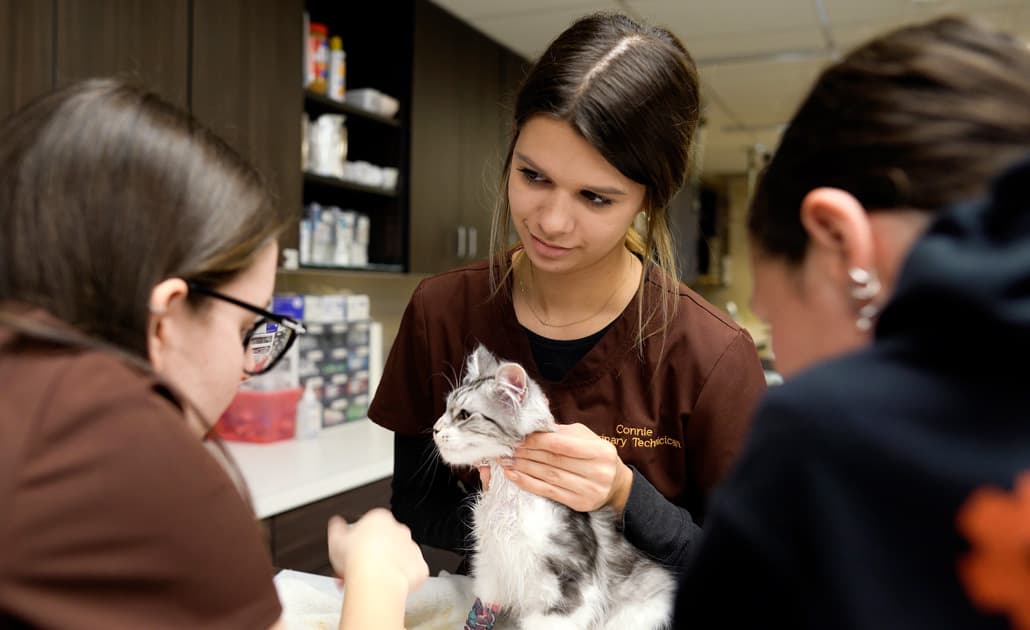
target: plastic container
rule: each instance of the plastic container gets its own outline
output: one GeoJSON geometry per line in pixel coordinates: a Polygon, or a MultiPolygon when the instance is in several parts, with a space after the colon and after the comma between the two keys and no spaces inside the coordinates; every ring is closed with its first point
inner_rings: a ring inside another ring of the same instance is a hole
{"type": "Polygon", "coordinates": [[[396,188],[398,176],[398,169],[394,167],[384,167],[381,169],[382,175],[382,187],[389,190],[393,190],[396,188]]]}
{"type": "Polygon", "coordinates": [[[307,86],[310,91],[321,94],[326,94],[329,74],[328,69],[329,59],[328,36],[328,29],[325,24],[312,21],[309,25],[308,43],[309,47],[309,69],[307,74],[310,79],[307,86]]]}
{"type": "Polygon", "coordinates": [[[396,115],[399,110],[399,101],[395,98],[389,95],[382,93],[379,96],[378,110],[381,115],[392,118],[396,115]]]}
{"type": "Polygon", "coordinates": [[[269,392],[240,390],[214,427],[215,434],[226,440],[259,443],[265,443],[291,439],[295,436],[297,406],[304,390],[300,387],[269,392]]]}
{"type": "Polygon", "coordinates": [[[305,388],[296,408],[296,438],[301,439],[312,439],[317,437],[322,427],[322,418],[323,408],[310,382],[305,388]]]}
{"type": "Polygon", "coordinates": [[[399,101],[396,99],[373,88],[360,88],[346,91],[345,96],[346,101],[362,109],[388,117],[393,117],[399,109],[399,101]]]}
{"type": "Polygon", "coordinates": [[[347,130],[345,125],[346,117],[339,114],[322,114],[312,123],[308,140],[309,146],[309,153],[308,166],[310,171],[320,175],[341,178],[344,174],[344,165],[348,151],[347,130]]]}

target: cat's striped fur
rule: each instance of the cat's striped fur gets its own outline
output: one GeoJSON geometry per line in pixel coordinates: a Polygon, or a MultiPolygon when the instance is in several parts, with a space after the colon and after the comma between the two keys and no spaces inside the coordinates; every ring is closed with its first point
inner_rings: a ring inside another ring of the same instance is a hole
{"type": "Polygon", "coordinates": [[[445,411],[434,426],[434,440],[444,461],[455,466],[491,463],[491,482],[474,507],[475,550],[472,564],[476,596],[488,604],[498,604],[501,608],[495,630],[657,630],[668,626],[676,583],[670,573],[628,543],[616,529],[615,514],[609,507],[586,514],[519,489],[505,477],[495,458],[512,455],[516,443],[532,432],[556,430],[545,394],[518,364],[500,362],[481,345],[469,357],[462,382],[449,394],[445,411]]]}

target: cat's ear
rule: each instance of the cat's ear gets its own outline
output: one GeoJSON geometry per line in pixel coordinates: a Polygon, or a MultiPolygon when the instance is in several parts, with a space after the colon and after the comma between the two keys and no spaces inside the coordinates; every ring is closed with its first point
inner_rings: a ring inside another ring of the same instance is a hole
{"type": "Polygon", "coordinates": [[[495,377],[499,388],[507,398],[513,401],[516,405],[520,405],[525,401],[528,390],[528,376],[525,370],[521,365],[514,363],[505,363],[498,368],[495,377]]]}
{"type": "Polygon", "coordinates": [[[471,380],[478,379],[483,373],[491,370],[497,363],[496,359],[483,344],[479,344],[473,352],[469,356],[466,367],[465,380],[471,380]]]}

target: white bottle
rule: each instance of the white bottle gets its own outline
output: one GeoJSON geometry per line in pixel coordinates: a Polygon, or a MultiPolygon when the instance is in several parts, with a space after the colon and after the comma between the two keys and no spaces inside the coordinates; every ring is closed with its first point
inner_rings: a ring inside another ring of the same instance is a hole
{"type": "Polygon", "coordinates": [[[343,102],[346,88],[346,55],[342,46],[342,38],[335,36],[330,39],[329,66],[329,72],[328,95],[331,99],[343,102]]]}
{"type": "Polygon", "coordinates": [[[311,439],[317,437],[322,427],[322,415],[323,409],[310,382],[305,386],[305,390],[297,406],[296,415],[296,437],[300,439],[311,439]]]}

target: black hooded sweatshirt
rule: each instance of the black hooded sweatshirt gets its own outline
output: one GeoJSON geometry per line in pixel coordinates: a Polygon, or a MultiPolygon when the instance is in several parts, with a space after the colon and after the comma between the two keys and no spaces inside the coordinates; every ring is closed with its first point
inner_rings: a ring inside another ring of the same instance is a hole
{"type": "Polygon", "coordinates": [[[1030,159],[1013,168],[997,181],[988,200],[959,206],[941,215],[912,249],[900,273],[894,297],[881,315],[871,347],[812,368],[767,393],[739,464],[715,494],[698,550],[680,585],[675,628],[706,628],[947,629],[1030,628],[1030,369],[1030,159]]]}

